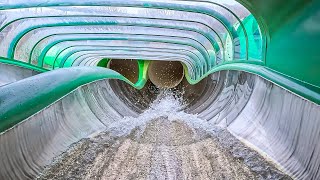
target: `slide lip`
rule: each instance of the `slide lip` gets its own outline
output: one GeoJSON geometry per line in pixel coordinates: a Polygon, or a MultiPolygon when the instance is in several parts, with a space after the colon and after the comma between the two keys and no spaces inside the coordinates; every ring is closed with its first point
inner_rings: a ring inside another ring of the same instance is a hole
{"type": "Polygon", "coordinates": [[[317,105],[320,105],[320,87],[316,86],[306,83],[294,78],[280,73],[267,67],[257,64],[252,64],[247,62],[243,62],[239,61],[240,62],[232,62],[216,66],[208,72],[203,76],[196,80],[191,79],[188,73],[187,67],[184,65],[185,72],[185,76],[187,80],[190,84],[196,84],[204,78],[213,73],[221,71],[230,70],[243,71],[249,73],[254,74],[263,78],[284,89],[300,97],[301,98],[311,102],[317,105]]]}
{"type": "Polygon", "coordinates": [[[47,107],[80,87],[93,82],[106,79],[117,79],[122,80],[133,86],[135,85],[118,73],[109,69],[98,67],[74,67],[70,68],[65,68],[36,75],[10,84],[0,87],[0,133],[10,128],[47,107]]]}

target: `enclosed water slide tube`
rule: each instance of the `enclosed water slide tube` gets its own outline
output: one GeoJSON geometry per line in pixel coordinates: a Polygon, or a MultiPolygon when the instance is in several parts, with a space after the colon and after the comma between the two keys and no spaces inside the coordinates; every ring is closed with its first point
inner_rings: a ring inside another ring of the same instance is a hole
{"type": "Polygon", "coordinates": [[[320,64],[318,42],[320,38],[319,19],[320,1],[314,0],[305,1],[263,0],[135,0],[131,1],[119,0],[92,0],[88,1],[70,0],[44,1],[40,0],[0,1],[0,175],[0,179],[34,179],[61,154],[69,149],[71,145],[104,131],[112,124],[120,121],[125,117],[138,117],[149,108],[151,103],[157,98],[160,89],[170,88],[181,93],[186,103],[181,110],[227,130],[236,138],[274,164],[282,171],[294,179],[320,179],[320,146],[318,142],[320,135],[320,64]]]}

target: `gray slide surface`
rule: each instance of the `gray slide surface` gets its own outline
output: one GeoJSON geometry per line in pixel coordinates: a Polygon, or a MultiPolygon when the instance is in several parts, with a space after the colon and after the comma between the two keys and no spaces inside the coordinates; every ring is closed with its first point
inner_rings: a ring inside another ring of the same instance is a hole
{"type": "MultiPolygon", "coordinates": [[[[298,179],[319,179],[320,160],[318,156],[320,149],[320,145],[316,142],[320,137],[320,107],[312,102],[303,99],[255,75],[236,71],[222,71],[222,72],[210,75],[203,86],[206,87],[195,99],[191,101],[181,110],[189,114],[195,114],[199,118],[206,121],[215,126],[227,129],[232,135],[270,160],[291,177],[298,179]]],[[[146,96],[143,92],[130,88],[117,80],[100,80],[79,87],[54,103],[10,129],[0,134],[0,153],[1,157],[0,166],[0,179],[33,179],[43,171],[44,167],[50,164],[54,158],[64,152],[73,144],[85,138],[92,137],[108,129],[110,125],[121,120],[125,117],[136,118],[148,108],[147,104],[153,100],[151,96],[146,96]],[[137,102],[137,99],[143,99],[142,103],[137,102]]],[[[28,73],[17,76],[12,82],[27,77],[28,73]]],[[[148,94],[153,91],[147,88],[148,94]]]]}

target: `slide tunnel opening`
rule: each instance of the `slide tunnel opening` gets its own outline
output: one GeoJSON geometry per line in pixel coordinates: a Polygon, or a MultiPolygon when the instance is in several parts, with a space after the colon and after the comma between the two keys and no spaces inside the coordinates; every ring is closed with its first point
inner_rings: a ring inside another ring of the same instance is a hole
{"type": "Polygon", "coordinates": [[[171,88],[175,87],[180,84],[184,77],[184,69],[182,64],[178,61],[151,61],[148,68],[148,76],[151,82],[160,88],[171,88]]]}
{"type": "Polygon", "coordinates": [[[111,69],[119,73],[129,80],[130,82],[135,83],[138,81],[139,75],[139,67],[138,62],[137,60],[127,59],[109,59],[107,66],[107,68],[111,69]]]}

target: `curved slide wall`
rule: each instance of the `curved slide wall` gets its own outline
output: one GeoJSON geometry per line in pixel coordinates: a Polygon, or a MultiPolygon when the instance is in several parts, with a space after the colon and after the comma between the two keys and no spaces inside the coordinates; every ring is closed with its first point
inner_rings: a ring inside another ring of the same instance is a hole
{"type": "MultiPolygon", "coordinates": [[[[319,137],[320,107],[315,104],[301,98],[255,75],[237,71],[222,71],[207,77],[207,87],[194,103],[190,103],[185,110],[190,113],[197,113],[200,118],[210,121],[214,124],[225,127],[238,138],[261,153],[277,164],[287,173],[296,179],[316,179],[320,177],[318,173],[319,163],[318,156],[320,148],[316,142],[319,137]],[[209,85],[213,83],[217,85],[209,85]]],[[[82,139],[103,131],[110,123],[118,121],[125,116],[138,116],[137,105],[134,109],[128,105],[130,98],[126,102],[119,98],[119,94],[123,88],[117,87],[117,83],[113,83],[109,80],[99,80],[91,83],[82,85],[32,116],[26,119],[0,135],[0,148],[1,160],[0,179],[31,179],[38,175],[46,165],[50,163],[52,159],[62,153],[72,144],[82,139]]],[[[27,82],[33,78],[38,78],[42,76],[56,76],[58,72],[54,71],[49,74],[45,73],[34,77],[28,78],[16,83],[27,82]]],[[[73,71],[69,69],[62,71],[73,71]]]]}
{"type": "Polygon", "coordinates": [[[118,100],[110,88],[108,80],[96,82],[83,86],[72,92],[60,100],[51,105],[0,135],[0,141],[2,145],[0,146],[1,158],[0,179],[31,179],[40,173],[44,166],[51,162],[52,158],[58,155],[67,149],[71,144],[76,142],[93,134],[103,131],[110,122],[116,121],[126,116],[136,116],[136,113],[127,108],[127,106],[118,100]]]}
{"type": "Polygon", "coordinates": [[[0,70],[1,68],[0,75],[0,86],[6,85],[6,84],[14,82],[25,78],[33,76],[39,74],[37,71],[24,68],[17,66],[1,63],[0,64],[0,70]]]}

